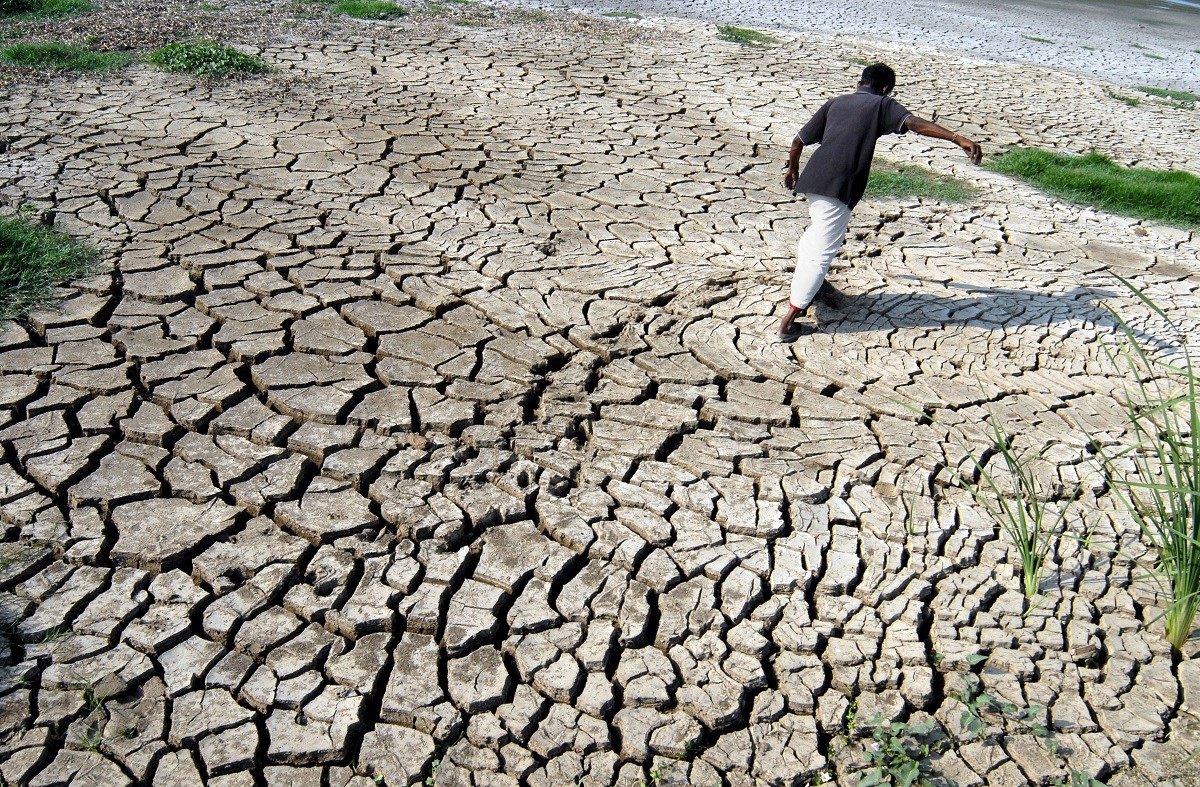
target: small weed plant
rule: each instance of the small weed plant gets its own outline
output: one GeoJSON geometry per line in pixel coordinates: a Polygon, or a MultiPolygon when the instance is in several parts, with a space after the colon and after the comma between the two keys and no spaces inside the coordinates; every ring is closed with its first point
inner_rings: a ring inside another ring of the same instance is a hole
{"type": "Polygon", "coordinates": [[[924,168],[913,166],[883,165],[873,169],[868,182],[866,197],[875,199],[919,197],[950,203],[958,203],[967,202],[978,193],[966,184],[952,177],[938,175],[924,168]]]}
{"type": "Polygon", "coordinates": [[[0,59],[16,65],[32,68],[84,72],[95,72],[116,70],[129,64],[133,58],[124,52],[99,52],[59,42],[46,43],[20,43],[0,48],[0,59]]]}
{"type": "Polygon", "coordinates": [[[1038,592],[1045,560],[1058,534],[1074,493],[1059,508],[1057,515],[1050,519],[1046,500],[1049,491],[1042,489],[1032,465],[1034,457],[1027,453],[1017,453],[1012,438],[1004,432],[994,418],[989,418],[993,438],[992,453],[1001,457],[1005,474],[1003,481],[987,468],[990,463],[968,449],[968,456],[975,468],[979,481],[960,477],[960,485],[967,490],[978,503],[985,508],[1016,547],[1020,557],[1022,586],[1025,598],[1033,598],[1038,592]]]}
{"type": "Polygon", "coordinates": [[[1111,354],[1126,371],[1122,402],[1132,428],[1132,444],[1116,451],[1099,451],[1112,493],[1137,524],[1145,541],[1156,551],[1153,575],[1167,593],[1168,603],[1164,614],[1168,641],[1179,650],[1189,636],[1200,602],[1200,387],[1200,372],[1188,343],[1188,336],[1150,299],[1125,278],[1120,280],[1181,338],[1181,354],[1167,359],[1154,354],[1125,321],[1115,314],[1125,342],[1111,354]]]}
{"type": "Polygon", "coordinates": [[[1022,35],[1022,38],[1030,41],[1040,43],[1047,44],[1051,44],[1056,43],[1052,40],[1047,38],[1036,36],[1026,35],[1022,35]]]}
{"type": "Polygon", "coordinates": [[[725,25],[718,28],[718,37],[724,40],[747,46],[761,47],[770,45],[780,42],[776,38],[758,31],[729,25],[725,25]]]}
{"type": "Polygon", "coordinates": [[[94,268],[97,258],[95,250],[63,233],[41,225],[29,211],[14,216],[0,217],[0,318],[10,318],[22,315],[35,305],[49,300],[52,288],[57,283],[88,273],[94,268]]]}
{"type": "Polygon", "coordinates": [[[256,74],[270,70],[269,65],[258,57],[245,54],[233,48],[214,41],[200,40],[172,43],[152,52],[147,60],[165,71],[188,73],[205,78],[227,78],[242,74],[256,74]]]}
{"type": "Polygon", "coordinates": [[[932,719],[916,724],[901,722],[886,722],[880,714],[876,714],[863,725],[863,729],[870,731],[871,742],[865,747],[866,768],[859,776],[857,787],[879,787],[883,785],[894,785],[898,787],[910,787],[914,785],[930,785],[928,759],[932,754],[941,752],[945,747],[931,742],[929,737],[938,730],[938,725],[932,719]]]}
{"type": "Polygon", "coordinates": [[[1200,229],[1200,177],[1184,171],[1122,167],[1103,155],[1095,152],[1082,156],[1070,156],[1035,148],[1017,148],[991,160],[987,165],[995,171],[1025,180],[1055,197],[1071,202],[1090,205],[1117,214],[1160,221],[1189,229],[1200,229]]]}

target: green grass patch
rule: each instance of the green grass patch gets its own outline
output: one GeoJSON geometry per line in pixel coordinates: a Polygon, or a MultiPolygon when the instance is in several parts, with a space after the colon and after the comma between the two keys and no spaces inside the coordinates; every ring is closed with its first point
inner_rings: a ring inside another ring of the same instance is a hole
{"type": "Polygon", "coordinates": [[[109,71],[121,68],[131,62],[131,56],[121,52],[98,52],[59,42],[31,43],[14,44],[0,48],[0,60],[16,65],[33,68],[86,72],[109,71]]]}
{"type": "Polygon", "coordinates": [[[1081,47],[1088,51],[1096,51],[1096,47],[1085,44],[1081,47]]]}
{"type": "Polygon", "coordinates": [[[332,4],[332,9],[337,13],[355,18],[369,20],[384,20],[402,18],[408,14],[407,9],[387,0],[339,0],[332,4]]]}
{"type": "Polygon", "coordinates": [[[1139,49],[1143,50],[1149,48],[1139,43],[1133,42],[1129,44],[1132,48],[1139,49]]]}
{"type": "Polygon", "coordinates": [[[1036,36],[1026,35],[1022,35],[1022,39],[1023,38],[1030,41],[1047,44],[1051,44],[1056,43],[1052,40],[1047,38],[1036,36]]]}
{"type": "Polygon", "coordinates": [[[865,67],[872,65],[875,61],[866,58],[854,56],[848,60],[853,64],[865,67]]]}
{"type": "Polygon", "coordinates": [[[723,40],[741,44],[745,46],[765,46],[778,43],[778,39],[755,30],[726,25],[718,27],[718,36],[723,40]]]}
{"type": "Polygon", "coordinates": [[[1105,89],[1105,95],[1122,102],[1131,107],[1135,107],[1140,105],[1140,99],[1134,96],[1118,93],[1109,89],[1105,89]]]}
{"type": "Polygon", "coordinates": [[[1063,200],[1093,206],[1115,214],[1154,220],[1191,229],[1200,229],[1200,178],[1188,172],[1121,167],[1104,155],[1095,152],[1076,157],[1034,148],[1018,148],[990,160],[987,166],[995,171],[1022,179],[1063,200]]]}
{"type": "Polygon", "coordinates": [[[0,17],[50,17],[63,16],[84,13],[93,9],[93,5],[87,0],[0,0],[0,17]]]}
{"type": "Polygon", "coordinates": [[[34,306],[49,300],[52,288],[57,283],[91,272],[94,268],[98,256],[95,250],[63,233],[36,223],[27,213],[14,216],[0,217],[0,318],[10,318],[24,315],[34,306]]]}
{"type": "Polygon", "coordinates": [[[642,19],[641,15],[635,12],[623,11],[612,11],[601,14],[606,17],[633,20],[642,19]]]}
{"type": "Polygon", "coordinates": [[[920,167],[885,164],[873,168],[866,191],[866,197],[874,199],[891,198],[924,197],[944,202],[967,202],[978,193],[968,185],[952,177],[939,175],[920,167]]]}
{"type": "Polygon", "coordinates": [[[1143,55],[1150,59],[1164,61],[1167,59],[1165,56],[1159,55],[1155,53],[1149,52],[1143,52],[1143,55]]]}
{"type": "Polygon", "coordinates": [[[148,61],[165,71],[189,73],[201,77],[226,78],[241,74],[255,74],[270,70],[270,66],[258,57],[247,55],[233,48],[211,41],[200,40],[172,43],[153,52],[148,56],[148,61]]]}
{"type": "Polygon", "coordinates": [[[1149,95],[1181,102],[1193,102],[1200,101],[1200,96],[1187,91],[1162,88],[1150,86],[1139,85],[1134,88],[1149,95]]]}

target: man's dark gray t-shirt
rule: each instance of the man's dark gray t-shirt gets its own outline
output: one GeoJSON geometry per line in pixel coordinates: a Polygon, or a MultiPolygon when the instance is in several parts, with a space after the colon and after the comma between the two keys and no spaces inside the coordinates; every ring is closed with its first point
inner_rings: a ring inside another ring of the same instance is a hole
{"type": "Polygon", "coordinates": [[[819,144],[797,181],[794,193],[815,194],[836,198],[852,209],[861,198],[866,188],[877,139],[885,134],[906,132],[904,123],[912,114],[894,99],[861,89],[855,93],[841,96],[827,101],[802,128],[797,135],[805,146],[819,144]]]}

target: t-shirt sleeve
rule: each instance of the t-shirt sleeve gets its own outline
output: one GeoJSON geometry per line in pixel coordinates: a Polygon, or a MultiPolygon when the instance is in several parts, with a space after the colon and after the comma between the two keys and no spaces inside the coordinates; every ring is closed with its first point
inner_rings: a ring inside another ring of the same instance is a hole
{"type": "Polygon", "coordinates": [[[797,135],[801,141],[806,145],[819,144],[823,139],[829,108],[831,102],[828,101],[821,106],[813,116],[800,130],[797,135]]]}
{"type": "Polygon", "coordinates": [[[905,121],[913,115],[903,105],[891,98],[885,98],[882,106],[883,114],[880,132],[884,134],[894,133],[899,134],[906,133],[905,121]]]}

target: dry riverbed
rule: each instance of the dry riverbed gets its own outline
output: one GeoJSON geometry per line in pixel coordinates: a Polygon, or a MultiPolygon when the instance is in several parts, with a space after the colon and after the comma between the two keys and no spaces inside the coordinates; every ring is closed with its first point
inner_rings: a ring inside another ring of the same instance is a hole
{"type": "MultiPolygon", "coordinates": [[[[1197,641],[1175,657],[1161,634],[1161,598],[1140,578],[1136,530],[1106,493],[1088,440],[1118,443],[1129,429],[1116,399],[1122,379],[1103,348],[1116,335],[1109,305],[1155,342],[1176,340],[1111,274],[1133,279],[1189,331],[1199,324],[1197,234],[1062,204],[966,162],[952,146],[911,137],[885,139],[879,157],[955,174],[980,190],[966,205],[905,199],[863,203],[832,279],[847,297],[815,315],[822,330],[787,346],[772,338],[805,208],[778,185],[787,143],[809,112],[853,83],[862,59],[884,58],[905,75],[902,102],[995,150],[1018,143],[1108,154],[1122,162],[1199,170],[1195,113],[1152,99],[1127,107],[1099,79],[804,34],[761,49],[723,42],[709,24],[532,14],[458,5],[386,25],[295,15],[291,7],[243,4],[223,10],[171,6],[138,19],[150,42],[210,31],[262,55],[277,71],[241,82],[209,83],[139,65],[108,75],[10,83],[1,123],[0,200],[51,210],[56,225],[102,247],[105,268],[0,335],[1,522],[0,777],[18,785],[433,785],[852,784],[864,758],[855,735],[871,717],[936,721],[963,742],[928,762],[931,771],[962,786],[1064,783],[1081,774],[1123,786],[1200,784],[1197,641]],[[1013,549],[953,478],[985,444],[988,413],[1035,451],[1047,490],[1084,489],[1036,603],[1023,601],[1013,549]],[[961,729],[968,673],[1018,712],[986,715],[987,733],[975,739],[961,729]]],[[[125,4],[77,34],[120,38],[125,4]]]]}

